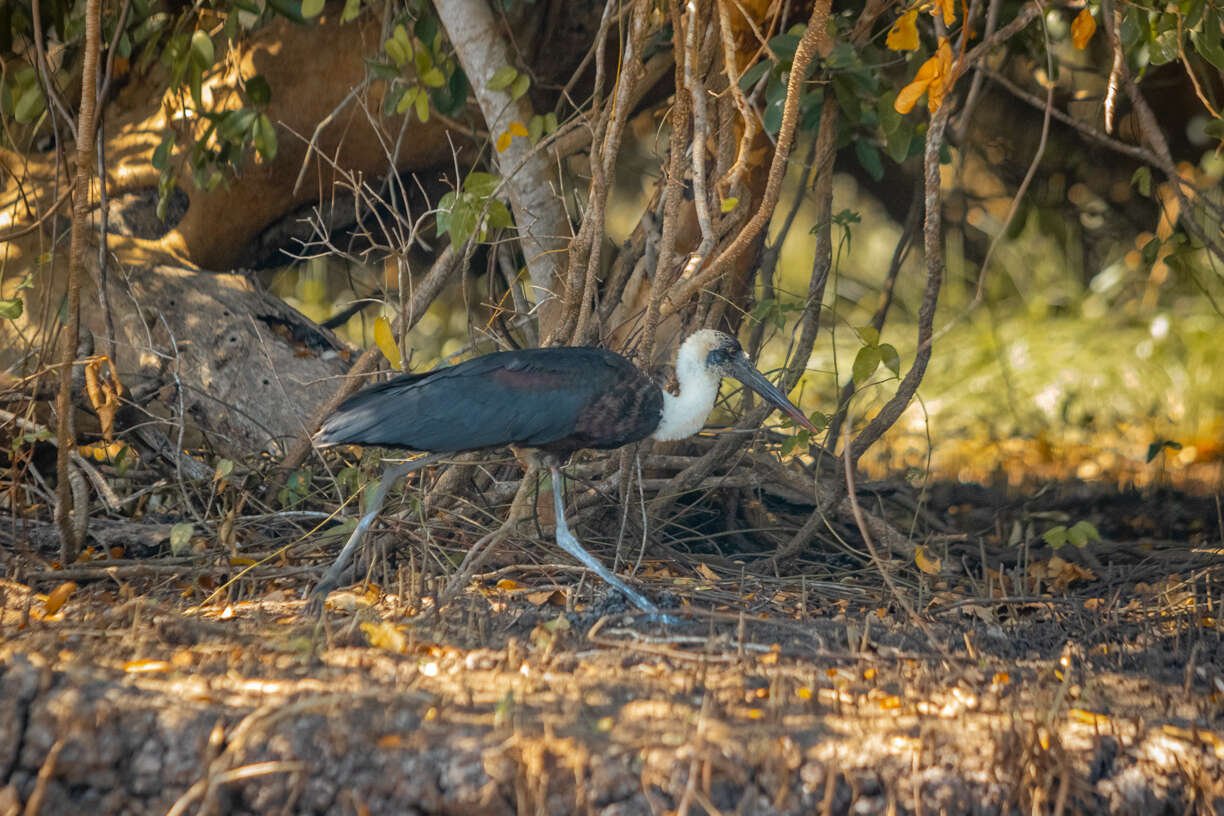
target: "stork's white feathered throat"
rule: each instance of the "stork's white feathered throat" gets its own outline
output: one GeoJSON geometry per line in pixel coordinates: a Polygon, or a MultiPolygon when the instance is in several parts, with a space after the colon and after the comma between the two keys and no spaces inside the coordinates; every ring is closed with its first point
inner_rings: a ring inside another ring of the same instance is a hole
{"type": "Polygon", "coordinates": [[[816,431],[806,416],[754,367],[735,338],[714,330],[700,330],[686,338],[677,353],[675,372],[680,393],[674,396],[618,353],[596,348],[564,347],[497,352],[423,374],[406,374],[369,387],[348,399],[325,421],[315,440],[320,447],[342,444],[378,445],[433,453],[386,469],[372,505],[319,585],[310,593],[317,604],[334,588],[365,530],[370,526],[393,480],[457,452],[511,446],[538,450],[551,471],[556,512],[556,543],[645,610],[658,615],[658,608],[610,572],[579,544],[565,524],[560,466],[576,449],[612,449],[650,437],[661,442],[681,439],[700,431],[713,408],[723,376],[733,376],[809,430],[816,431]]]}

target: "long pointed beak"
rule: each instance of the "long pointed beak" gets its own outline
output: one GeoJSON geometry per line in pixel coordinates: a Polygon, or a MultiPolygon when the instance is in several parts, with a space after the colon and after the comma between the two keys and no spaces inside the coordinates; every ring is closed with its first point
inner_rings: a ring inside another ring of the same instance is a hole
{"type": "Polygon", "coordinates": [[[742,354],[733,357],[730,374],[746,386],[750,388],[771,404],[791,417],[796,423],[814,433],[819,431],[800,409],[796,406],[753,365],[746,355],[742,354]]]}

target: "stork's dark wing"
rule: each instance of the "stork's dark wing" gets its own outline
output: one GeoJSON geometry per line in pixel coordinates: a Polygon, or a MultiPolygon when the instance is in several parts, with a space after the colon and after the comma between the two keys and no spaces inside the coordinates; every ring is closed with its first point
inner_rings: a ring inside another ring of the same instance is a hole
{"type": "Polygon", "coordinates": [[[569,347],[494,353],[430,373],[406,375],[369,387],[346,401],[326,420],[316,440],[321,444],[366,444],[426,451],[463,451],[517,444],[534,447],[584,447],[589,442],[576,439],[570,446],[563,443],[569,436],[588,435],[590,410],[610,392],[626,387],[640,389],[646,378],[623,357],[602,349],[569,347]]]}

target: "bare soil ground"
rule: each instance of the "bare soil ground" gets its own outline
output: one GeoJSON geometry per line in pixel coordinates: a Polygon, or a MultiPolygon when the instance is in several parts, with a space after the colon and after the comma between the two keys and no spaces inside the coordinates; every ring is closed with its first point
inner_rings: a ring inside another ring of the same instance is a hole
{"type": "Polygon", "coordinates": [[[843,551],[807,552],[776,579],[729,574],[723,564],[649,562],[638,576],[644,589],[675,608],[683,622],[666,626],[644,620],[567,568],[551,564],[509,567],[479,579],[460,599],[433,615],[429,589],[402,560],[378,589],[334,592],[322,627],[303,617],[300,596],[318,571],[294,560],[255,570],[211,600],[209,591],[237,571],[235,564],[171,556],[164,544],[59,571],[46,568],[53,549],[38,534],[6,523],[0,601],[0,814],[286,813],[803,814],[1224,813],[1224,643],[1221,637],[1221,534],[1216,502],[1173,493],[1107,494],[1070,486],[1018,501],[982,488],[951,486],[933,490],[923,512],[949,522],[942,535],[927,537],[928,571],[895,562],[895,579],[922,619],[912,620],[873,568],[843,551]],[[1093,522],[1105,541],[1052,551],[1039,534],[1058,519],[1093,522]],[[54,590],[69,578],[78,585],[60,609],[54,590]]]}

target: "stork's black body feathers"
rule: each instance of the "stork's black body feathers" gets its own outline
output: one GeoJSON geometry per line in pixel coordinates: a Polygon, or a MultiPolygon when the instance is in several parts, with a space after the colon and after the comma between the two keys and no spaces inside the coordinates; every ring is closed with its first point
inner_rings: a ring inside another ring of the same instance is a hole
{"type": "Polygon", "coordinates": [[[659,425],[664,401],[660,387],[625,358],[608,350],[584,347],[563,347],[499,352],[426,373],[405,375],[368,387],[344,402],[324,423],[317,440],[321,445],[350,444],[374,445],[422,451],[455,452],[518,445],[563,455],[585,448],[614,448],[646,438],[659,425]]]}

